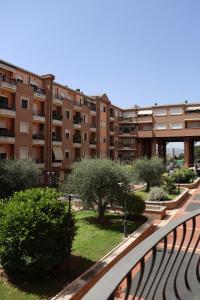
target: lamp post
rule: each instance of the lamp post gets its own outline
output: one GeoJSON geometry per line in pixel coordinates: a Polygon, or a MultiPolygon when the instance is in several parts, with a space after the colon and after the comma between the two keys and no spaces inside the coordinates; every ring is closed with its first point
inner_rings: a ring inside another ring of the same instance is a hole
{"type": "Polygon", "coordinates": [[[48,175],[48,185],[51,186],[52,186],[52,178],[54,177],[55,173],[56,172],[52,172],[49,171],[45,173],[48,175]]]}
{"type": "MultiPolygon", "coordinates": [[[[126,193],[126,188],[125,186],[124,195],[124,238],[127,238],[127,208],[126,193]]],[[[118,183],[118,184],[121,188],[125,185],[123,183],[118,183]]]]}
{"type": "Polygon", "coordinates": [[[68,274],[70,280],[71,277],[71,231],[70,233],[71,229],[71,223],[70,225],[71,221],[71,196],[69,193],[68,198],[69,203],[68,210],[68,229],[67,227],[68,235],[69,242],[68,255],[68,274]]]}

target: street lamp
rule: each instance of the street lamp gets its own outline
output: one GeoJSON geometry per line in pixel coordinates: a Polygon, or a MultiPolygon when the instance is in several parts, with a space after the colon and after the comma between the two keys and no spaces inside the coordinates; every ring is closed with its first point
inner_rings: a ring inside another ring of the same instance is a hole
{"type": "Polygon", "coordinates": [[[69,244],[68,253],[68,274],[70,280],[71,274],[71,231],[70,233],[71,229],[71,223],[70,225],[71,221],[71,201],[72,199],[70,193],[68,196],[69,205],[68,208],[68,225],[67,229],[68,233],[69,244]]]}
{"type": "MultiPolygon", "coordinates": [[[[127,208],[126,193],[126,188],[125,186],[124,195],[124,238],[127,238],[127,208]]],[[[121,188],[125,185],[122,183],[118,183],[118,184],[120,187],[121,188]]]]}
{"type": "Polygon", "coordinates": [[[46,173],[48,177],[48,182],[49,186],[52,186],[52,178],[54,177],[55,173],[56,172],[52,172],[48,171],[46,173]]]}

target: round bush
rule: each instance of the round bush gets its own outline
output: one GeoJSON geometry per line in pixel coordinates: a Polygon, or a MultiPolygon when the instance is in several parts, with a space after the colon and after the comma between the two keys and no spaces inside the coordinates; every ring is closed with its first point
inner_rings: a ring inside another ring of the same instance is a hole
{"type": "Polygon", "coordinates": [[[149,201],[160,201],[165,200],[167,199],[167,195],[165,191],[164,192],[163,188],[159,187],[152,187],[150,190],[149,197],[149,201]]]}
{"type": "MultiPolygon", "coordinates": [[[[133,193],[128,193],[130,194],[126,195],[126,203],[127,213],[129,216],[140,215],[144,212],[145,207],[145,203],[143,199],[138,195],[136,195],[133,193]]],[[[124,204],[123,205],[124,207],[124,204]]]]}
{"type": "Polygon", "coordinates": [[[46,189],[37,188],[15,193],[13,197],[5,204],[1,206],[0,233],[0,255],[1,263],[5,270],[9,272],[24,272],[27,274],[43,274],[48,272],[56,265],[64,260],[69,252],[76,232],[75,221],[73,217],[68,211],[68,205],[57,200],[60,195],[55,189],[46,188],[46,189]]]}

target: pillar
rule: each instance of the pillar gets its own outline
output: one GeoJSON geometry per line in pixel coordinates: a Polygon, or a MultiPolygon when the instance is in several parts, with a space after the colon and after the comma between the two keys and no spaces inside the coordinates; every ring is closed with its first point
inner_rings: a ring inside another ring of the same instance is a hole
{"type": "Polygon", "coordinates": [[[156,154],[156,140],[157,139],[153,138],[151,140],[151,157],[155,156],[156,154]]]}
{"type": "Polygon", "coordinates": [[[184,141],[184,167],[189,167],[190,163],[190,142],[189,138],[185,138],[184,141]]]}

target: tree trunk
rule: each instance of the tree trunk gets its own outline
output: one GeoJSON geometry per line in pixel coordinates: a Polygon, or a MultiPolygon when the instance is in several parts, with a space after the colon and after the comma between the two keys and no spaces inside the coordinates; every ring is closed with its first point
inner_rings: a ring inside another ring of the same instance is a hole
{"type": "Polygon", "coordinates": [[[150,182],[147,182],[146,189],[146,190],[144,191],[149,192],[150,188],[150,182]]]}
{"type": "Polygon", "coordinates": [[[98,207],[98,211],[99,215],[98,213],[98,218],[101,219],[103,218],[105,214],[105,210],[106,210],[104,206],[100,206],[98,207]]]}

